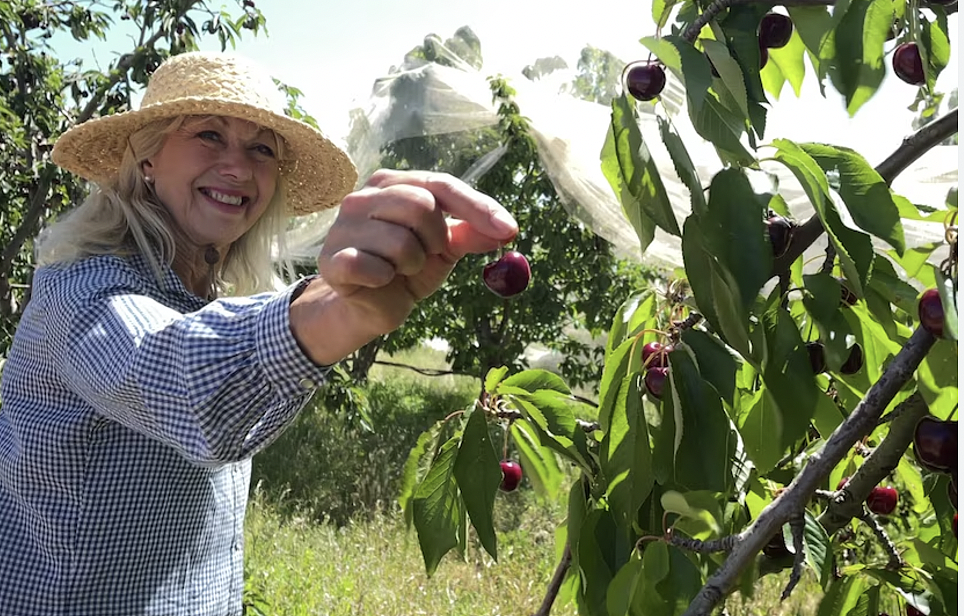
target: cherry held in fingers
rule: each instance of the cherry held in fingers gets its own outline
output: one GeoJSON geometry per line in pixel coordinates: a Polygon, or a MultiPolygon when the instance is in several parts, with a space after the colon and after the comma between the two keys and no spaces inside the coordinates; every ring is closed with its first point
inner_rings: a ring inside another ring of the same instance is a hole
{"type": "Polygon", "coordinates": [[[525,256],[516,251],[507,251],[499,260],[486,264],[483,268],[483,281],[490,290],[501,297],[506,298],[519,294],[526,289],[531,279],[531,269],[525,256]]]}
{"type": "Polygon", "coordinates": [[[511,492],[517,489],[522,479],[522,468],[519,463],[511,460],[502,460],[500,464],[503,477],[500,485],[500,489],[505,492],[511,492]]]}

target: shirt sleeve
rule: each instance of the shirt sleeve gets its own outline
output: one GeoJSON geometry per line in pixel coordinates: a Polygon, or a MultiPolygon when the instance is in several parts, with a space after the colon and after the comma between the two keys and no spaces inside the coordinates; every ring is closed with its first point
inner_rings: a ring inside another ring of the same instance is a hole
{"type": "Polygon", "coordinates": [[[183,314],[143,294],[134,273],[114,270],[110,276],[75,266],[44,276],[37,275],[35,301],[42,301],[50,360],[55,362],[64,384],[104,416],[173,447],[191,461],[205,466],[249,458],[281,433],[324,380],[329,368],[314,364],[299,347],[289,327],[289,305],[293,294],[307,283],[307,279],[280,292],[217,300],[194,312],[183,314]]]}

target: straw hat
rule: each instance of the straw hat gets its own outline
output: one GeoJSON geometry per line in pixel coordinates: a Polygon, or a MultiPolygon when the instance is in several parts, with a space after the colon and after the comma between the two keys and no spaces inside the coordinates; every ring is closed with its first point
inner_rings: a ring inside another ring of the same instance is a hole
{"type": "Polygon", "coordinates": [[[116,178],[129,135],[155,120],[182,115],[217,115],[234,117],[250,121],[274,131],[285,139],[286,155],[280,171],[286,182],[289,212],[293,215],[303,215],[335,206],[352,190],[357,179],[357,170],[346,152],[321,132],[306,123],[286,116],[284,98],[271,78],[260,66],[242,57],[226,53],[190,52],[171,57],[159,66],[150,79],[139,109],[90,120],[67,130],[56,143],[51,156],[56,164],[95,183],[108,185],[116,178]]]}

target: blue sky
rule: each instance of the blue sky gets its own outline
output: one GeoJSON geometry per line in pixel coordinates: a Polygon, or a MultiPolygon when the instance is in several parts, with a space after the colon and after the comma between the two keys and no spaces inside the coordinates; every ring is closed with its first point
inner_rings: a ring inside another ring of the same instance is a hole
{"type": "MultiPolygon", "coordinates": [[[[333,135],[342,135],[347,129],[347,112],[365,100],[373,82],[431,32],[446,38],[463,25],[471,26],[482,42],[486,74],[518,75],[521,68],[540,57],[560,55],[574,67],[580,49],[587,43],[607,49],[626,61],[646,57],[638,38],[654,34],[649,3],[636,0],[595,0],[584,5],[547,0],[490,0],[481,3],[456,0],[412,0],[405,2],[382,0],[352,0],[345,2],[319,2],[315,0],[256,0],[267,19],[269,36],[246,36],[237,50],[263,61],[276,77],[304,91],[303,106],[333,135]]],[[[827,101],[820,96],[811,73],[802,99],[796,99],[788,87],[769,115],[768,136],[810,140],[846,135],[850,144],[871,149],[897,143],[910,129],[912,114],[905,109],[915,98],[916,90],[893,77],[889,72],[879,93],[851,120],[834,92],[827,101]]],[[[106,43],[84,48],[70,41],[57,44],[60,53],[107,59],[130,46],[130,42],[116,32],[106,43]]],[[[953,60],[939,84],[946,91],[957,85],[960,48],[955,48],[953,60]]],[[[951,19],[953,42],[957,35],[957,15],[951,19]]],[[[204,48],[216,48],[218,43],[211,41],[204,48]]]]}

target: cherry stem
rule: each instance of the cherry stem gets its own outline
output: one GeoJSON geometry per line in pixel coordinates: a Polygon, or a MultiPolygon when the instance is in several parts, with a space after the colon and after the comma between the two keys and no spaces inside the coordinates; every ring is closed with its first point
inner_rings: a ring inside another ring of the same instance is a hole
{"type": "Polygon", "coordinates": [[[504,431],[503,448],[503,454],[502,459],[504,460],[508,458],[508,454],[507,452],[508,448],[509,434],[511,427],[512,422],[515,419],[510,419],[504,431]]]}

